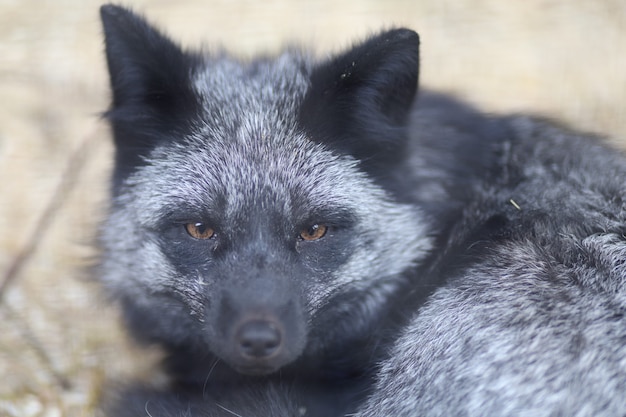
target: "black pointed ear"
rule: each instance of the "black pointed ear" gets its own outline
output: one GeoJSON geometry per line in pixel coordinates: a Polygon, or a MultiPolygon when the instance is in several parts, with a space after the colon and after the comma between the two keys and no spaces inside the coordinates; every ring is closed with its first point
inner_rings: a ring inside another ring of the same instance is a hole
{"type": "Polygon", "coordinates": [[[106,47],[106,54],[113,94],[113,108],[140,106],[144,115],[146,107],[151,111],[164,114],[175,112],[181,103],[185,107],[185,100],[191,88],[190,79],[196,57],[183,51],[175,43],[148,24],[144,19],[124,8],[112,5],[101,6],[101,17],[103,23],[106,47]]]}
{"type": "Polygon", "coordinates": [[[124,8],[112,5],[104,5],[100,11],[104,29],[106,53],[112,92],[112,106],[106,114],[112,125],[117,151],[116,175],[132,169],[142,161],[142,157],[160,141],[175,133],[183,133],[198,112],[199,101],[192,87],[192,74],[198,60],[196,56],[185,52],[168,38],[149,25],[144,19],[124,8]]]}
{"type": "Polygon", "coordinates": [[[334,149],[349,153],[367,164],[382,164],[393,160],[401,155],[406,142],[406,123],[417,90],[419,58],[419,37],[415,32],[407,29],[395,29],[371,38],[342,54],[323,63],[314,69],[311,75],[311,86],[301,108],[300,121],[304,130],[314,140],[327,143],[334,149]]]}

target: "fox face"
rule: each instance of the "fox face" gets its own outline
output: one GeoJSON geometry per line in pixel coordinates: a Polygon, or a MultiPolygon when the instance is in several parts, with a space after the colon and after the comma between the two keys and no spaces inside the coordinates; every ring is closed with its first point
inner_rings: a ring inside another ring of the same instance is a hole
{"type": "Polygon", "coordinates": [[[102,231],[102,280],[114,298],[121,301],[129,324],[139,339],[160,343],[167,348],[188,350],[221,359],[241,374],[267,375],[301,358],[319,355],[335,346],[350,346],[367,335],[406,281],[405,272],[426,255],[431,245],[426,219],[415,206],[398,203],[382,184],[400,163],[405,139],[405,120],[415,94],[417,79],[417,35],[407,30],[388,31],[325,62],[315,63],[303,53],[291,51],[274,58],[242,62],[227,56],[216,57],[182,50],[136,15],[115,5],[102,8],[113,103],[107,115],[112,127],[116,149],[111,211],[102,231]]]}

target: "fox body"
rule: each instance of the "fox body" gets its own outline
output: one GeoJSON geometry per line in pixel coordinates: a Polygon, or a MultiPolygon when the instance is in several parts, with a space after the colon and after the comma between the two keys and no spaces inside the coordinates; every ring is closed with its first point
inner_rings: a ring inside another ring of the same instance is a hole
{"type": "Polygon", "coordinates": [[[388,359],[381,367],[377,387],[359,416],[447,416],[451,415],[534,416],[622,416],[626,408],[626,357],[626,208],[626,159],[618,152],[587,136],[556,127],[545,122],[519,117],[508,120],[513,132],[502,144],[505,157],[497,174],[479,188],[474,200],[467,205],[447,245],[449,253],[441,260],[448,283],[434,293],[396,341],[388,359]]]}
{"type": "Polygon", "coordinates": [[[341,54],[320,62],[299,51],[244,62],[228,56],[185,51],[133,13],[117,6],[102,7],[113,102],[108,114],[116,146],[111,212],[102,232],[101,282],[123,308],[129,329],[139,340],[163,346],[172,386],[162,391],[139,387],[127,389],[110,408],[110,415],[199,415],[330,416],[358,412],[361,416],[510,414],[539,409],[547,415],[579,409],[581,414],[626,409],[622,396],[626,375],[624,292],[626,278],[625,207],[626,162],[621,155],[591,138],[527,118],[489,118],[445,96],[424,92],[415,100],[418,77],[418,36],[410,30],[394,29],[372,37],[341,54]],[[592,381],[606,384],[590,387],[586,397],[580,392],[592,381]]]}

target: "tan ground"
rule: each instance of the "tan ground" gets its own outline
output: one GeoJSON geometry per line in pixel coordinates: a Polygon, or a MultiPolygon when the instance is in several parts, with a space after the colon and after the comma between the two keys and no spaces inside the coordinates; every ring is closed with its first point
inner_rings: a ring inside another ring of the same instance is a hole
{"type": "MultiPolygon", "coordinates": [[[[36,246],[0,295],[0,416],[91,416],[104,381],[135,371],[145,356],[124,343],[115,312],[98,296],[97,287],[89,283],[85,268],[96,253],[91,247],[95,228],[102,217],[111,151],[107,130],[97,115],[107,107],[107,85],[98,17],[99,2],[91,0],[0,0],[0,257],[0,287],[11,264],[31,243],[36,246]],[[60,209],[43,222],[38,222],[61,183],[60,209]],[[85,151],[67,168],[73,152],[83,145],[85,151]]],[[[560,118],[582,129],[607,133],[626,145],[626,5],[624,0],[539,1],[463,0],[304,1],[146,0],[131,2],[186,45],[223,45],[243,55],[275,50],[287,42],[311,45],[321,53],[336,49],[378,28],[404,24],[419,31],[422,39],[422,84],[458,93],[492,112],[528,110],[560,118]]]]}

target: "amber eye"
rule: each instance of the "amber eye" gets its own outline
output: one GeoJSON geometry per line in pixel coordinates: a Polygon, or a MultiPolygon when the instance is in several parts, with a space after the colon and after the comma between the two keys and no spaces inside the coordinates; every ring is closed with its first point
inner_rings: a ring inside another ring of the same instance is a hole
{"type": "Polygon", "coordinates": [[[301,230],[299,237],[306,241],[314,241],[324,237],[328,229],[328,227],[324,225],[318,224],[314,224],[308,228],[301,230]]]}
{"type": "Polygon", "coordinates": [[[198,222],[199,223],[188,223],[184,225],[187,232],[190,236],[196,239],[200,239],[204,240],[212,238],[215,234],[215,230],[211,228],[202,223],[198,222]]]}

